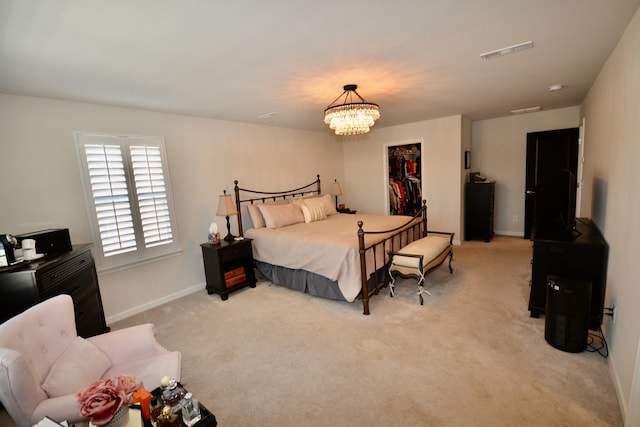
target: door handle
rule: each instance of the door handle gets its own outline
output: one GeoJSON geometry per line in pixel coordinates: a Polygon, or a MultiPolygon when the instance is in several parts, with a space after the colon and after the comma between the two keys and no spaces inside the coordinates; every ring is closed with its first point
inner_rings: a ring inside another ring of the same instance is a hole
{"type": "Polygon", "coordinates": [[[535,195],[536,193],[536,191],[534,190],[528,190],[524,193],[527,195],[535,195]]]}

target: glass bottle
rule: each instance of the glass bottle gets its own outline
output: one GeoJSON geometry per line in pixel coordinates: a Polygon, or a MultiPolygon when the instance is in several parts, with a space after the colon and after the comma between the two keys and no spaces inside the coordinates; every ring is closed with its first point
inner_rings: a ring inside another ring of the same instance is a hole
{"type": "Polygon", "coordinates": [[[159,398],[153,396],[151,400],[150,409],[150,417],[151,423],[153,426],[157,426],[157,420],[161,414],[162,410],[162,405],[159,398]]]}
{"type": "Polygon", "coordinates": [[[167,387],[163,390],[162,395],[162,400],[165,406],[170,406],[174,414],[180,412],[181,402],[183,399],[185,394],[185,390],[181,387],[175,379],[171,378],[168,383],[167,387]]]}
{"type": "Polygon", "coordinates": [[[161,412],[156,421],[158,427],[180,427],[180,417],[174,413],[171,407],[168,405],[162,408],[161,412]]]}
{"type": "Polygon", "coordinates": [[[184,424],[188,427],[191,427],[201,419],[201,415],[198,400],[194,398],[191,392],[187,392],[184,397],[182,404],[182,415],[184,424]]]}

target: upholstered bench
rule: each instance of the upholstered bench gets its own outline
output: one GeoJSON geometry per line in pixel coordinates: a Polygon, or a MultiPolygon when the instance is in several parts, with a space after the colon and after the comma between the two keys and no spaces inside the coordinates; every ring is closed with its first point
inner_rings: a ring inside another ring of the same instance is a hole
{"type": "Polygon", "coordinates": [[[418,295],[420,300],[420,304],[423,305],[423,294],[432,295],[424,289],[425,275],[442,264],[447,257],[449,257],[449,267],[450,273],[453,273],[452,265],[453,255],[453,239],[454,233],[429,231],[427,236],[413,242],[403,248],[398,252],[391,252],[389,258],[389,275],[391,279],[389,284],[390,296],[394,297],[394,292],[395,280],[394,273],[403,277],[416,277],[418,280],[418,295]]]}

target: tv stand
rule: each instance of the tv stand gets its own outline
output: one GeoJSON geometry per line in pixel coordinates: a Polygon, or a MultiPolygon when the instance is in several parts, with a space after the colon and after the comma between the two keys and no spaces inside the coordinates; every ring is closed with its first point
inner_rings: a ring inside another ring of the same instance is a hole
{"type": "Polygon", "coordinates": [[[529,305],[530,316],[536,318],[545,313],[546,305],[546,298],[547,276],[552,275],[564,278],[592,282],[591,307],[589,317],[589,329],[598,330],[602,322],[605,296],[608,255],[608,245],[598,228],[590,219],[582,218],[577,218],[575,230],[570,231],[546,230],[535,229],[532,236],[533,244],[532,274],[529,305]]]}

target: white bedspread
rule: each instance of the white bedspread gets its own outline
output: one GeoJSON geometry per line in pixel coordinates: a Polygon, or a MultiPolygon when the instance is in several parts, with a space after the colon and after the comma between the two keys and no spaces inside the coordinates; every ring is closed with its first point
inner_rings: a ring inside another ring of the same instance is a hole
{"type": "MultiPolygon", "coordinates": [[[[253,239],[253,253],[254,259],[268,263],[293,269],[303,269],[336,281],[345,299],[350,302],[354,301],[362,287],[357,233],[358,229],[357,222],[362,219],[364,231],[381,231],[398,227],[412,219],[406,216],[335,214],[317,222],[296,224],[276,229],[249,229],[243,234],[248,238],[253,239]]],[[[392,233],[376,235],[366,235],[365,242],[367,246],[392,234],[392,233]]],[[[368,275],[373,271],[373,256],[368,253],[366,258],[368,275]]],[[[376,254],[378,268],[382,267],[384,252],[381,247],[376,254]]]]}

